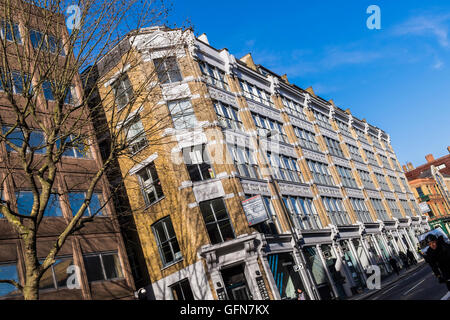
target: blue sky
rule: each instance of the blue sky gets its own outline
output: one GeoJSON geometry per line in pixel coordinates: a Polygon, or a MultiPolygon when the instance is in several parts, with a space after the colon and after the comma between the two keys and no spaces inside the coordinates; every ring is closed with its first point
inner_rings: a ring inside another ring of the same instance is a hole
{"type": "Polygon", "coordinates": [[[446,154],[450,139],[450,2],[441,0],[377,1],[354,0],[338,1],[264,1],[229,0],[225,2],[198,0],[173,0],[173,9],[170,21],[179,25],[189,19],[197,35],[206,33],[212,46],[219,48],[228,48],[238,59],[251,51],[255,61],[280,74],[287,73],[289,81],[305,88],[312,86],[317,94],[328,100],[333,99],[338,107],[345,109],[350,108],[353,114],[360,119],[366,118],[370,124],[380,127],[391,135],[392,144],[401,163],[411,162],[417,166],[425,162],[425,155],[431,153],[437,158],[446,154]],[[369,16],[365,11],[373,3],[381,8],[381,30],[369,30],[365,24],[369,16]]]}

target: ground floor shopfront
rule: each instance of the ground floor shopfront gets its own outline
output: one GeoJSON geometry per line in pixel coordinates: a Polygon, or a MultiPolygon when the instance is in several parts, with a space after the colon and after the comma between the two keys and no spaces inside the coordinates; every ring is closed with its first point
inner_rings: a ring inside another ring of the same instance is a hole
{"type": "Polygon", "coordinates": [[[342,227],[298,232],[297,236],[299,240],[297,244],[291,234],[270,236],[257,233],[242,236],[221,244],[205,246],[199,249],[198,255],[201,259],[197,264],[159,281],[153,284],[154,299],[175,299],[182,296],[197,300],[272,300],[295,299],[297,290],[302,289],[307,299],[318,300],[345,299],[361,292],[367,288],[367,279],[378,269],[381,279],[390,275],[393,271],[390,261],[393,257],[402,268],[403,262],[400,256],[409,250],[415,255],[416,261],[421,259],[416,250],[418,242],[417,236],[429,230],[429,224],[417,217],[392,221],[361,224],[342,227]]]}
{"type": "Polygon", "coordinates": [[[435,229],[439,227],[450,237],[450,216],[446,217],[445,217],[430,221],[430,225],[431,229],[435,229]]]}

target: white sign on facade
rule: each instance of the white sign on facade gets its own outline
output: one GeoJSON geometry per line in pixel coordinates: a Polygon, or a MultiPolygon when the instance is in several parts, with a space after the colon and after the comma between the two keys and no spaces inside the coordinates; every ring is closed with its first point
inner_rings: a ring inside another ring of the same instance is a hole
{"type": "Polygon", "coordinates": [[[261,195],[259,195],[243,201],[242,200],[242,204],[250,227],[252,226],[269,220],[269,216],[263,199],[261,195]]]}

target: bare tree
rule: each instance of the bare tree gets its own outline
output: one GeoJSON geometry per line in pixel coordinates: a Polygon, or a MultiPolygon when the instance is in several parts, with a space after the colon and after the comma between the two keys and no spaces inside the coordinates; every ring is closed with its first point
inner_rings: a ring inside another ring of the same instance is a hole
{"type": "MultiPolygon", "coordinates": [[[[163,0],[136,1],[92,0],[75,2],[58,0],[27,1],[15,0],[4,0],[1,4],[1,36],[0,46],[1,70],[0,113],[2,128],[0,134],[2,186],[9,183],[19,189],[26,187],[32,195],[32,201],[27,210],[21,210],[17,200],[19,195],[3,193],[0,206],[1,214],[16,231],[23,244],[25,277],[21,283],[8,279],[1,279],[0,283],[8,283],[17,287],[26,299],[39,299],[39,282],[46,271],[55,263],[55,259],[69,237],[95,219],[110,199],[104,199],[99,207],[86,218],[85,212],[91,209],[95,192],[105,180],[106,172],[119,174],[116,167],[118,158],[123,157],[135,158],[136,148],[142,148],[144,144],[157,145],[167,143],[162,132],[172,125],[170,114],[160,106],[146,109],[138,115],[152,119],[143,131],[133,125],[136,114],[135,110],[150,101],[154,101],[158,78],[158,66],[139,81],[139,86],[107,85],[106,80],[96,74],[99,64],[104,68],[109,68],[102,59],[105,54],[116,55],[121,62],[122,70],[118,70],[119,78],[123,72],[132,73],[134,68],[140,68],[141,62],[133,44],[137,33],[152,26],[165,24],[169,9],[163,0]],[[65,214],[66,223],[43,260],[38,256],[37,243],[39,232],[46,223],[46,214],[56,198],[67,202],[69,192],[79,189],[80,184],[84,186],[85,194],[79,207],[65,214]],[[60,175],[69,165],[65,159],[70,153],[96,160],[96,168],[84,168],[79,164],[76,171],[83,174],[83,179],[75,180],[64,188],[60,188],[60,175]],[[108,93],[99,96],[98,87],[108,87],[108,93]],[[101,154],[98,147],[98,137],[104,142],[101,154]]],[[[178,38],[170,50],[175,50],[184,42],[178,38]]]]}

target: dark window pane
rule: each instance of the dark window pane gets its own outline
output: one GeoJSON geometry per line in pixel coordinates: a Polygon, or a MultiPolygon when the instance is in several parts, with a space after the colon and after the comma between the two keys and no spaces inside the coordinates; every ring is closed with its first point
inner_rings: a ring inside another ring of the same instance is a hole
{"type": "Polygon", "coordinates": [[[231,240],[235,238],[234,235],[229,219],[218,223],[224,241],[231,240]]]}
{"type": "Polygon", "coordinates": [[[52,86],[50,82],[48,81],[44,81],[42,85],[42,87],[46,100],[55,100],[54,97],[52,89],[52,86]]]}
{"type": "Polygon", "coordinates": [[[58,259],[54,265],[53,268],[57,283],[58,288],[63,288],[67,286],[67,281],[70,275],[70,274],[67,273],[68,268],[72,265],[74,265],[73,259],[71,258],[66,258],[64,259],[58,259]]]}
{"type": "Polygon", "coordinates": [[[72,209],[72,214],[75,216],[83,204],[85,199],[85,194],[83,193],[69,193],[68,198],[69,196],[69,200],[71,211],[72,209]]]}
{"type": "Polygon", "coordinates": [[[101,201],[101,195],[97,193],[94,193],[91,198],[91,201],[89,205],[90,213],[90,215],[95,215],[99,216],[103,214],[102,213],[101,206],[102,208],[101,201]]]}
{"type": "Polygon", "coordinates": [[[59,202],[59,198],[57,195],[53,194],[51,194],[48,201],[47,206],[44,212],[44,216],[51,217],[61,217],[62,215],[62,213],[59,202]]]}
{"type": "MultiPolygon", "coordinates": [[[[8,265],[0,265],[0,279],[12,280],[19,281],[18,278],[16,266],[15,264],[12,264],[8,265]]],[[[0,297],[4,297],[9,296],[14,294],[18,294],[18,292],[16,288],[12,285],[8,284],[0,284],[0,297]]]]}
{"type": "Polygon", "coordinates": [[[89,282],[101,280],[105,280],[104,277],[101,264],[100,257],[98,256],[87,256],[89,257],[84,257],[84,261],[86,269],[88,280],[89,282]]]}
{"type": "Polygon", "coordinates": [[[28,191],[21,191],[17,193],[16,192],[16,196],[18,208],[19,213],[23,215],[30,215],[33,205],[34,202],[33,197],[33,193],[28,191]]]}
{"type": "Polygon", "coordinates": [[[39,288],[40,290],[51,289],[55,289],[55,285],[53,277],[53,272],[51,266],[43,275],[39,283],[39,288]]]}
{"type": "Polygon", "coordinates": [[[102,255],[106,275],[107,279],[111,279],[120,278],[123,276],[122,273],[119,258],[117,254],[113,254],[109,255],[102,255]]]}
{"type": "Polygon", "coordinates": [[[213,223],[214,224],[209,224],[206,226],[210,240],[212,244],[215,244],[223,242],[219,231],[218,228],[217,224],[213,223]]]}

